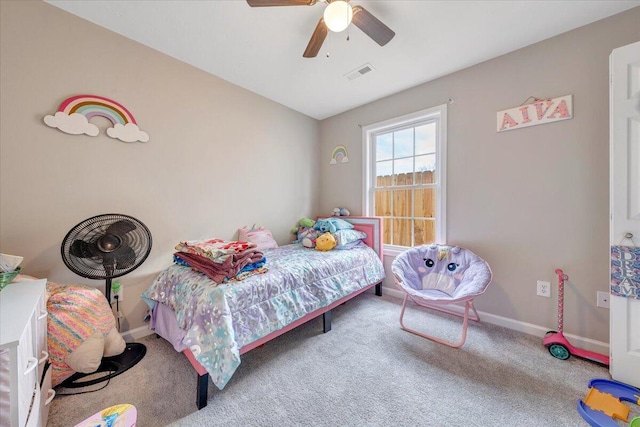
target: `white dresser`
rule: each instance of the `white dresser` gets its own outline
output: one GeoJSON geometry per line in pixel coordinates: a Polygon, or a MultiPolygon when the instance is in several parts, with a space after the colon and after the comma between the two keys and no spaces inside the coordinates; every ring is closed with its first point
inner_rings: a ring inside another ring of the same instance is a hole
{"type": "Polygon", "coordinates": [[[51,371],[48,367],[47,338],[47,316],[45,295],[46,289],[46,278],[37,280],[21,280],[10,284],[0,292],[0,427],[46,426],[49,405],[55,394],[51,387],[51,371]]]}

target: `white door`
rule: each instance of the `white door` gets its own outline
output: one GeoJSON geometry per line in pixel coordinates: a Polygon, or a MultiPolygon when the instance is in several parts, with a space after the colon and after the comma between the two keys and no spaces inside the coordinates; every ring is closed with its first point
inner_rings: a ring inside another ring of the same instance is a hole
{"type": "MultiPolygon", "coordinates": [[[[610,58],[610,138],[611,214],[610,241],[612,246],[640,246],[640,41],[614,50],[610,58]]],[[[640,388],[640,299],[612,295],[610,301],[610,350],[611,356],[610,373],[614,379],[640,388]]],[[[628,264],[630,271],[627,276],[637,279],[638,267],[632,262],[628,264]]],[[[626,291],[638,290],[639,283],[635,281],[626,283],[626,291]]]]}

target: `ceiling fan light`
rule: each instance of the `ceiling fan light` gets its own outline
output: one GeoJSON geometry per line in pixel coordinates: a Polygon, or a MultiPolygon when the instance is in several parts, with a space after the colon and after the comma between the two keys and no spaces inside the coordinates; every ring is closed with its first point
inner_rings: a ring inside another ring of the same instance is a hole
{"type": "Polygon", "coordinates": [[[352,6],[343,0],[334,0],[325,8],[324,15],[324,21],[329,30],[336,32],[340,32],[346,29],[351,22],[353,15],[352,6]]]}

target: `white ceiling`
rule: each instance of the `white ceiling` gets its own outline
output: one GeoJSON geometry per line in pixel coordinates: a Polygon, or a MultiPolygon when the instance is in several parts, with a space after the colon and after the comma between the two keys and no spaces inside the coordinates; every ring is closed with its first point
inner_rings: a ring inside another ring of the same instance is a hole
{"type": "Polygon", "coordinates": [[[251,8],[244,0],[174,1],[126,0],[45,0],[51,4],[90,21],[314,118],[322,119],[551,37],[639,5],[640,0],[526,0],[465,1],[461,0],[430,1],[410,0],[352,0],[353,5],[360,4],[396,32],[396,36],[384,47],[379,46],[352,24],[348,29],[350,40],[346,40],[346,32],[329,34],[316,58],[303,58],[302,54],[326,4],[320,1],[313,6],[251,8]],[[369,62],[376,71],[350,81],[344,75],[369,62]]]}

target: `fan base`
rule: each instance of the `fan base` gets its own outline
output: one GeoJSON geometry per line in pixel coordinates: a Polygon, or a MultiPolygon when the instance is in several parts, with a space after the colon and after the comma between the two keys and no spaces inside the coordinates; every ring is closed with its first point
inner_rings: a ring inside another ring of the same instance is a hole
{"type": "Polygon", "coordinates": [[[118,355],[110,357],[104,357],[99,367],[95,372],[86,374],[77,372],[60,384],[61,387],[70,388],[78,388],[93,385],[107,380],[123,373],[142,360],[146,352],[146,345],[139,343],[127,343],[124,352],[118,355]],[[92,378],[84,381],[82,379],[91,375],[92,378]],[[100,374],[103,373],[105,374],[95,378],[96,374],[100,374]]]}

